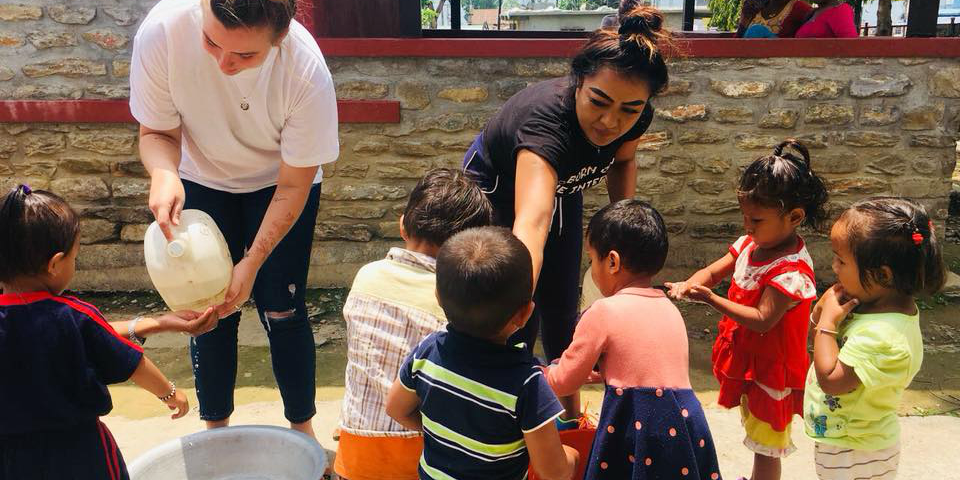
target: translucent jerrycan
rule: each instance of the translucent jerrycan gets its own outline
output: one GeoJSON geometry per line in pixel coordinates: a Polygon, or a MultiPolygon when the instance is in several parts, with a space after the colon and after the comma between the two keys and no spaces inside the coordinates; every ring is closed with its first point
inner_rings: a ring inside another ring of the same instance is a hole
{"type": "Polygon", "coordinates": [[[152,282],[166,304],[172,311],[189,310],[200,312],[211,306],[216,306],[223,302],[232,277],[233,264],[226,241],[213,219],[202,210],[182,210],[180,225],[172,227],[173,240],[168,243],[157,222],[153,222],[147,229],[144,241],[145,262],[152,282]]]}

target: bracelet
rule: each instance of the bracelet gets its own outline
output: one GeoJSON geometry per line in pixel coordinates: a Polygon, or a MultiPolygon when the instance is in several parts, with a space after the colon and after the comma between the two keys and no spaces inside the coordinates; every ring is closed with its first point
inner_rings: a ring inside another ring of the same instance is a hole
{"type": "Polygon", "coordinates": [[[836,331],[820,327],[817,327],[816,330],[818,332],[831,334],[835,336],[839,333],[836,331]]]}
{"type": "Polygon", "coordinates": [[[129,340],[142,346],[145,342],[147,338],[136,335],[135,331],[135,327],[138,322],[144,318],[143,316],[138,316],[132,320],[129,324],[128,331],[128,336],[129,340]]]}
{"type": "Polygon", "coordinates": [[[175,396],[177,390],[175,384],[171,381],[169,382],[171,389],[170,393],[165,396],[161,397],[158,397],[159,400],[163,402],[167,402],[175,396]]]}

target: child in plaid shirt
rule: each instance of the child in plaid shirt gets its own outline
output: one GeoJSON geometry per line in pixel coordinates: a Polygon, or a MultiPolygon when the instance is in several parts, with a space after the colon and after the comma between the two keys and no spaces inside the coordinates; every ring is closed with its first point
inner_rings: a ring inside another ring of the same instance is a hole
{"type": "Polygon", "coordinates": [[[412,191],[400,223],[404,248],[391,248],[385,259],[365,265],[357,274],[343,310],[348,330],[348,356],[340,425],[340,440],[334,468],[337,474],[348,480],[414,480],[418,478],[417,468],[423,445],[420,433],[408,430],[388,416],[385,411],[386,396],[404,359],[425,336],[445,328],[446,319],[436,299],[435,257],[444,241],[459,231],[492,223],[492,207],[477,185],[460,171],[447,169],[436,169],[427,173],[412,191]]]}

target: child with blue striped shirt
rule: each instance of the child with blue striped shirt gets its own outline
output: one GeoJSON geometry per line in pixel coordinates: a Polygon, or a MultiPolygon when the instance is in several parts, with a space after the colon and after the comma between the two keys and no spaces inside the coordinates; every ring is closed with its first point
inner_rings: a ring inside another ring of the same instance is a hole
{"type": "Polygon", "coordinates": [[[423,340],[406,359],[387,398],[386,410],[391,417],[408,428],[424,431],[424,448],[418,471],[421,479],[524,479],[531,464],[540,479],[570,479],[578,460],[577,451],[561,444],[555,421],[564,410],[553,393],[532,355],[520,346],[506,345],[507,339],[525,325],[532,311],[532,265],[528,249],[505,228],[482,227],[462,231],[445,242],[437,256],[437,297],[448,321],[447,331],[434,333],[423,340]]]}

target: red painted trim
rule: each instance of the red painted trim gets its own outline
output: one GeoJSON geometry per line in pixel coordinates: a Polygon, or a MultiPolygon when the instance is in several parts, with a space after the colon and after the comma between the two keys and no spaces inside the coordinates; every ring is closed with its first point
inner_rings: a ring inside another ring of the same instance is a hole
{"type": "MultiPolygon", "coordinates": [[[[714,58],[825,57],[960,57],[960,38],[868,38],[846,39],[742,39],[720,38],[689,38],[677,40],[678,49],[688,57],[714,58]]],[[[325,56],[334,57],[496,57],[520,58],[543,57],[569,57],[586,41],[582,39],[488,39],[438,38],[416,39],[386,38],[316,38],[325,56]]]]}
{"type": "MultiPolygon", "coordinates": [[[[48,100],[46,101],[0,101],[0,122],[25,123],[137,123],[131,114],[126,100],[48,100]]],[[[400,105],[398,101],[384,100],[338,100],[338,108],[340,123],[400,123],[400,105]]]]}

